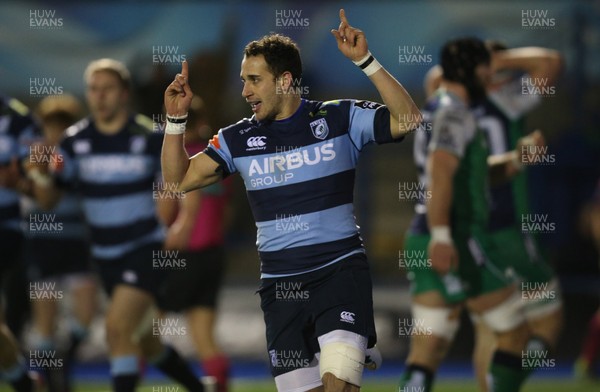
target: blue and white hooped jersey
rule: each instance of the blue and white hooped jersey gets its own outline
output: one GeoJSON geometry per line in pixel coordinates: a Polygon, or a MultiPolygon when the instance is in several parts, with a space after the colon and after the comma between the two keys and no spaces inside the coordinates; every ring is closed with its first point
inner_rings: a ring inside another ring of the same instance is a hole
{"type": "Polygon", "coordinates": [[[257,246],[261,261],[262,278],[291,275],[308,272],[336,262],[353,253],[364,251],[353,211],[353,197],[355,169],[360,151],[367,144],[372,142],[385,143],[393,141],[390,130],[390,113],[386,107],[374,102],[350,100],[340,100],[323,102],[302,100],[299,108],[291,117],[280,121],[258,122],[253,116],[221,130],[210,142],[206,153],[219,164],[224,176],[239,172],[244,181],[248,198],[257,225],[257,246]]]}
{"type": "Polygon", "coordinates": [[[113,135],[105,135],[99,132],[90,119],[84,119],[67,129],[65,138],[61,144],[64,166],[58,174],[59,182],[75,183],[81,195],[85,218],[90,230],[91,249],[92,255],[96,258],[108,260],[118,258],[135,249],[146,244],[164,240],[164,230],[157,219],[155,201],[153,197],[153,187],[160,173],[160,156],[163,134],[152,132],[150,121],[140,116],[130,118],[124,129],[113,135]]]}
{"type": "MultiPolygon", "coordinates": [[[[19,162],[29,156],[29,152],[30,146],[34,141],[39,139],[39,130],[33,120],[27,107],[15,99],[0,96],[0,165],[4,166],[10,164],[13,159],[18,159],[19,162]]],[[[21,218],[19,201],[20,197],[19,193],[12,189],[8,189],[0,186],[0,230],[21,231],[21,218]]]]}

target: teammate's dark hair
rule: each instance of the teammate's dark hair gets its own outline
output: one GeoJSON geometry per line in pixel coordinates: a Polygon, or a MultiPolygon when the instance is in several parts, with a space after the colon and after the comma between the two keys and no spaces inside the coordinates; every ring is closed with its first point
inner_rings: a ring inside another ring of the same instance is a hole
{"type": "Polygon", "coordinates": [[[443,72],[443,76],[446,80],[460,83],[465,86],[471,98],[475,100],[480,99],[485,95],[485,90],[483,85],[477,78],[475,70],[478,65],[490,63],[490,54],[483,41],[477,38],[471,37],[450,40],[442,47],[441,54],[441,64],[443,72]]]}
{"type": "Polygon", "coordinates": [[[261,37],[261,39],[253,41],[247,44],[244,50],[245,57],[263,55],[271,73],[276,77],[281,76],[284,72],[289,71],[294,81],[298,81],[302,76],[302,64],[299,49],[296,43],[289,37],[279,34],[272,34],[261,37]]]}

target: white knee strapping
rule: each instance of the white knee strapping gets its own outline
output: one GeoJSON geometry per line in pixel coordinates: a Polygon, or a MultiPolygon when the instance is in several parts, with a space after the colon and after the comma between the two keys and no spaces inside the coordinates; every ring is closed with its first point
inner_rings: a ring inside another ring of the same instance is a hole
{"type": "Polygon", "coordinates": [[[311,361],[309,366],[304,368],[300,368],[280,375],[275,377],[275,381],[278,392],[302,392],[317,388],[322,385],[321,376],[320,378],[318,361],[316,358],[311,361]]]}
{"type": "Polygon", "coordinates": [[[325,373],[331,373],[337,378],[353,385],[360,387],[362,382],[362,377],[364,366],[367,338],[352,332],[341,330],[335,330],[319,337],[320,353],[320,366],[319,370],[321,379],[325,373]]]}
{"type": "Polygon", "coordinates": [[[450,316],[453,309],[441,307],[433,307],[415,304],[411,306],[412,315],[414,320],[419,320],[418,322],[422,324],[422,327],[433,335],[447,339],[450,343],[452,341],[459,327],[459,321],[458,317],[451,319],[450,316]]]}
{"type": "Polygon", "coordinates": [[[513,329],[525,321],[524,310],[524,302],[521,297],[520,291],[517,291],[503,302],[495,307],[482,313],[481,318],[494,332],[506,332],[513,329]]]}

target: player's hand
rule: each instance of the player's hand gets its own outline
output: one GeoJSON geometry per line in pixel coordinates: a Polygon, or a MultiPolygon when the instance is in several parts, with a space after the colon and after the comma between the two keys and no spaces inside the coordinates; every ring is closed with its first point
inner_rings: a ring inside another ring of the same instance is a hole
{"type": "Polygon", "coordinates": [[[428,248],[428,253],[431,260],[433,270],[443,276],[458,266],[458,257],[457,252],[453,244],[444,243],[435,241],[430,241],[428,248]]]}
{"type": "Polygon", "coordinates": [[[516,151],[520,156],[521,162],[537,162],[536,157],[543,155],[544,151],[541,147],[545,146],[546,144],[544,137],[540,130],[536,130],[528,135],[517,140],[516,151]]]}
{"type": "Polygon", "coordinates": [[[340,9],[339,15],[340,19],[340,24],[337,30],[333,29],[331,31],[337,42],[338,49],[348,58],[353,61],[357,61],[360,60],[366,56],[368,52],[368,47],[366,38],[364,32],[351,26],[346,18],[344,9],[340,9]]]}
{"type": "Polygon", "coordinates": [[[188,82],[188,65],[187,61],[183,61],[182,64],[181,72],[176,75],[173,81],[167,88],[164,95],[164,103],[167,115],[172,116],[182,116],[187,114],[193,97],[193,94],[188,82]]]}

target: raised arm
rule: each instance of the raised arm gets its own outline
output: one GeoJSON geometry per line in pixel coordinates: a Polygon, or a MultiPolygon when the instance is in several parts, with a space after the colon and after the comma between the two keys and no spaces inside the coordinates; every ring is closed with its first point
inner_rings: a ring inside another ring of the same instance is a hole
{"type": "Polygon", "coordinates": [[[188,64],[185,60],[182,65],[181,73],[177,74],[174,80],[167,88],[164,95],[164,100],[167,116],[167,122],[161,155],[161,164],[164,181],[168,184],[176,184],[178,191],[185,192],[212,184],[220,179],[220,175],[218,171],[218,164],[204,153],[197,154],[190,159],[184,147],[184,137],[187,115],[193,95],[188,82],[188,64]]]}
{"type": "Polygon", "coordinates": [[[555,50],[538,47],[524,47],[520,48],[508,49],[494,52],[492,56],[492,66],[494,70],[511,69],[518,69],[526,71],[534,80],[539,79],[548,79],[547,83],[553,83],[560,73],[562,66],[562,58],[559,52],[555,50]]]}
{"type": "Polygon", "coordinates": [[[410,96],[401,84],[378,63],[370,53],[364,32],[350,25],[345,15],[345,11],[340,9],[340,24],[337,30],[330,30],[337,42],[338,49],[348,58],[361,68],[367,74],[379,93],[384,103],[390,112],[390,131],[393,138],[398,138],[417,128],[422,119],[420,112],[410,96]]]}

